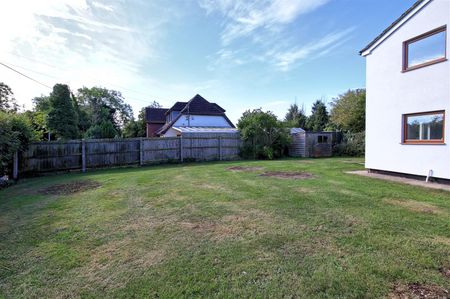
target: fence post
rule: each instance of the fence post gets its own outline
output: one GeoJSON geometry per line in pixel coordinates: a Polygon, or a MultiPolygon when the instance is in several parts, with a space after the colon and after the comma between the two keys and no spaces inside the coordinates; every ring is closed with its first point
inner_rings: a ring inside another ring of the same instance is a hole
{"type": "Polygon", "coordinates": [[[139,146],[140,156],[139,160],[140,166],[143,166],[143,139],[144,138],[140,137],[140,144],[139,146]]]}
{"type": "Polygon", "coordinates": [[[19,159],[18,151],[15,151],[13,159],[13,179],[16,180],[18,179],[19,168],[18,170],[19,163],[18,159],[19,159]]]}
{"type": "Polygon", "coordinates": [[[82,148],[82,172],[86,172],[86,144],[84,139],[83,138],[81,142],[82,148]]]}
{"type": "Polygon", "coordinates": [[[219,161],[222,161],[223,157],[222,156],[222,136],[219,136],[218,140],[219,154],[219,161]]]}
{"type": "Polygon", "coordinates": [[[180,147],[180,162],[183,163],[184,156],[183,149],[183,138],[181,134],[179,139],[180,147]]]}

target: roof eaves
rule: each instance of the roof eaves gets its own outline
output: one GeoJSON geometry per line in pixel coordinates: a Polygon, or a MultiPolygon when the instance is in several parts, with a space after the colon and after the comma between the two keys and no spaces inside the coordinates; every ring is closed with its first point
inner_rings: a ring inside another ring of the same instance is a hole
{"type": "Polygon", "coordinates": [[[384,37],[384,36],[396,26],[406,17],[423,3],[428,3],[432,1],[433,0],[417,0],[414,4],[390,25],[380,34],[374,39],[365,47],[361,50],[359,52],[360,56],[361,55],[368,50],[384,37]]]}

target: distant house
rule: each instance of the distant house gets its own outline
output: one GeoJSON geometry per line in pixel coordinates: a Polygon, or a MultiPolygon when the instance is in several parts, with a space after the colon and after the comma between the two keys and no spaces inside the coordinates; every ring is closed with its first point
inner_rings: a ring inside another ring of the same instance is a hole
{"type": "Polygon", "coordinates": [[[156,137],[157,133],[166,122],[166,112],[169,110],[165,108],[149,108],[147,107],[145,111],[146,125],[146,133],[147,137],[156,137]]]}
{"type": "Polygon", "coordinates": [[[186,102],[176,102],[170,109],[156,108],[146,108],[147,137],[169,137],[180,136],[184,134],[228,134],[226,133],[236,134],[237,130],[234,125],[227,117],[224,109],[217,104],[209,102],[198,94],[190,100],[186,102]]]}
{"type": "Polygon", "coordinates": [[[447,29],[450,18],[450,1],[438,0],[419,0],[409,9],[362,50],[359,53],[366,58],[367,93],[366,108],[366,168],[377,171],[450,179],[450,128],[448,114],[450,107],[450,65],[447,59],[447,52],[450,47],[447,35],[447,29]]]}

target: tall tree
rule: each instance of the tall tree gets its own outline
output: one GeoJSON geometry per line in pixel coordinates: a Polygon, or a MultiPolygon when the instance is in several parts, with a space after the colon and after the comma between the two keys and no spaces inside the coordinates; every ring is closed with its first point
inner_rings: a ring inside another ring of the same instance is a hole
{"type": "Polygon", "coordinates": [[[128,122],[132,120],[133,116],[133,112],[131,106],[125,103],[122,95],[119,91],[111,90],[99,87],[94,87],[90,88],[84,87],[78,90],[77,95],[77,99],[80,106],[80,109],[85,111],[92,125],[98,125],[103,123],[110,122],[116,131],[120,132],[126,124],[128,122]]]}
{"type": "Polygon", "coordinates": [[[313,104],[311,112],[312,112],[308,119],[308,129],[314,131],[323,131],[326,127],[329,121],[329,116],[325,103],[321,100],[316,100],[313,104]]]}
{"type": "Polygon", "coordinates": [[[70,91],[68,86],[64,84],[57,84],[53,87],[53,91],[50,95],[50,101],[51,107],[47,118],[48,126],[49,130],[59,139],[73,139],[78,138],[79,134],[78,126],[77,121],[78,116],[77,116],[72,100],[70,91]]]}
{"type": "Polygon", "coordinates": [[[10,87],[4,83],[0,81],[0,111],[8,111],[17,112],[19,107],[14,97],[14,95],[10,87]]]}
{"type": "Polygon", "coordinates": [[[334,99],[331,105],[332,107],[330,117],[331,122],[339,129],[343,131],[354,133],[361,132],[365,131],[365,113],[366,93],[366,89],[357,89],[355,90],[350,90],[334,99]]]}
{"type": "Polygon", "coordinates": [[[291,104],[285,117],[285,121],[287,126],[291,127],[304,128],[306,127],[307,118],[304,111],[303,107],[300,109],[296,103],[292,104],[291,104]]]}

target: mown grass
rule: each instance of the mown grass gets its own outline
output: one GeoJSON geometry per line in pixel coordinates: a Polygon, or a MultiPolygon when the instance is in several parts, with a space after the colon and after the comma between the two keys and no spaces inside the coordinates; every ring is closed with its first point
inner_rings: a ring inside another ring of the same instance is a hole
{"type": "Polygon", "coordinates": [[[192,297],[305,297],[373,298],[391,296],[395,286],[416,283],[450,289],[450,280],[440,270],[450,268],[450,194],[444,191],[432,190],[346,174],[346,171],[361,169],[360,159],[333,158],[329,159],[290,159],[278,161],[247,161],[163,166],[97,171],[84,174],[70,174],[23,180],[17,185],[0,192],[0,298],[83,297],[89,298],[108,297],[154,297],[169,298],[192,297]],[[56,184],[64,184],[81,180],[99,183],[100,187],[68,195],[49,195],[41,191],[56,184]],[[263,171],[304,171],[313,174],[313,179],[297,180],[258,176],[263,171]],[[232,166],[264,167],[250,172],[227,170],[232,166]]]}

